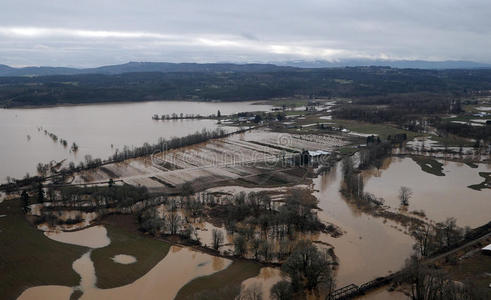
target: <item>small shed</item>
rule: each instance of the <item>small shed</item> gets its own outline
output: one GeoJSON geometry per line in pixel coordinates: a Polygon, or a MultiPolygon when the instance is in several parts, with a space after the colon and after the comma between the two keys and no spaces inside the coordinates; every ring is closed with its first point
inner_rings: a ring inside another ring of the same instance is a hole
{"type": "Polygon", "coordinates": [[[481,249],[482,254],[489,255],[491,256],[491,244],[490,244],[485,247],[481,249]]]}

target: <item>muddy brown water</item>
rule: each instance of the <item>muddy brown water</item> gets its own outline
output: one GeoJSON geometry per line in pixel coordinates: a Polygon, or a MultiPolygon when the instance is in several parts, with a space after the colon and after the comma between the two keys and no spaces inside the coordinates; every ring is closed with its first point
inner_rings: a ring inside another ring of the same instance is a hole
{"type": "Polygon", "coordinates": [[[56,241],[65,243],[78,245],[87,247],[92,248],[101,248],[106,246],[110,244],[110,240],[107,235],[107,229],[103,226],[99,225],[97,226],[89,227],[85,229],[80,230],[71,232],[55,231],[45,231],[44,234],[49,238],[56,241]]]}
{"type": "MultiPolygon", "coordinates": [[[[341,237],[335,238],[322,234],[314,237],[332,245],[340,263],[336,275],[336,282],[338,287],[353,283],[360,284],[373,279],[399,270],[404,264],[405,259],[411,255],[414,242],[399,225],[391,221],[373,217],[364,213],[341,195],[340,191],[342,176],[340,163],[328,172],[314,179],[313,185],[321,210],[319,215],[322,219],[340,226],[344,233],[341,237]]],[[[460,225],[478,226],[490,215],[490,190],[477,191],[467,188],[467,185],[480,183],[483,179],[478,176],[478,172],[490,170],[488,165],[480,164],[475,170],[462,163],[448,162],[444,164],[444,176],[440,177],[423,172],[417,164],[410,158],[395,157],[385,160],[380,170],[372,169],[363,173],[366,186],[365,190],[385,199],[392,210],[398,207],[397,195],[400,185],[406,185],[413,189],[414,194],[410,204],[410,210],[424,209],[429,218],[438,221],[451,216],[456,217],[460,225]]],[[[148,273],[130,285],[108,290],[95,289],[95,275],[90,257],[87,253],[74,263],[74,269],[81,274],[82,280],[80,288],[84,290],[83,299],[103,298],[108,299],[131,299],[136,298],[151,299],[158,295],[172,299],[184,284],[196,277],[216,272],[225,268],[230,264],[229,260],[215,257],[186,248],[173,247],[168,255],[148,273]],[[178,270],[171,273],[167,270],[178,270]]],[[[266,296],[271,286],[282,278],[278,269],[263,268],[257,277],[246,280],[243,284],[243,291],[255,284],[259,285],[266,296]]],[[[26,291],[20,299],[34,299],[27,296],[45,293],[53,288],[53,298],[63,294],[64,287],[35,287],[26,291]]],[[[209,234],[215,226],[203,222],[202,240],[209,242],[209,234]]],[[[380,290],[372,296],[389,298],[395,294],[380,290]]],[[[74,238],[58,234],[57,240],[74,243],[74,238]]],[[[240,188],[229,188],[231,193],[244,190],[240,188]]],[[[93,236],[93,243],[101,239],[93,236]]]]}
{"type": "Polygon", "coordinates": [[[358,285],[375,278],[397,271],[403,266],[405,258],[409,257],[412,252],[412,239],[398,229],[396,224],[379,218],[375,218],[364,213],[344,199],[340,192],[342,176],[340,163],[329,172],[314,179],[315,194],[319,200],[319,207],[323,210],[319,214],[320,219],[339,225],[344,232],[341,237],[333,238],[324,234],[320,235],[319,239],[334,246],[334,251],[339,260],[339,265],[336,275],[336,285],[340,287],[353,283],[358,285]]]}
{"type": "Polygon", "coordinates": [[[41,286],[30,288],[24,291],[17,299],[20,300],[38,300],[42,299],[59,300],[68,300],[73,292],[73,288],[64,286],[48,285],[50,286],[41,286]]]}
{"type": "Polygon", "coordinates": [[[190,120],[156,121],[151,119],[153,114],[169,114],[176,113],[209,115],[216,114],[219,109],[223,115],[244,111],[269,111],[272,106],[268,105],[253,105],[252,102],[224,103],[168,101],[154,102],[97,104],[43,108],[19,109],[0,109],[0,137],[2,144],[0,159],[0,182],[5,182],[7,176],[22,177],[28,172],[32,175],[36,173],[36,165],[40,162],[46,163],[52,160],[83,161],[85,155],[89,154],[93,157],[105,159],[112,155],[116,149],[122,150],[124,145],[133,146],[139,146],[146,142],[155,143],[159,137],[169,138],[175,136],[184,136],[205,128],[217,128],[216,120],[190,120]],[[75,141],[79,146],[78,153],[71,153],[69,146],[65,148],[58,142],[54,142],[43,132],[44,129],[66,140],[70,145],[75,141]],[[38,131],[40,126],[43,130],[38,131]]]}
{"type": "Polygon", "coordinates": [[[279,268],[265,267],[260,269],[260,273],[255,277],[250,278],[242,282],[241,289],[241,296],[245,299],[250,299],[251,292],[255,289],[261,291],[262,299],[271,299],[270,294],[271,288],[278,282],[284,280],[284,279],[279,268]]]}
{"type": "MultiPolygon", "coordinates": [[[[319,205],[323,210],[319,215],[322,219],[340,226],[345,233],[340,238],[332,238],[320,234],[319,239],[332,245],[340,263],[336,278],[338,287],[352,283],[359,284],[399,270],[404,264],[405,259],[411,255],[414,242],[399,225],[391,221],[373,217],[364,213],[340,194],[342,176],[340,163],[329,172],[314,179],[314,188],[319,201],[319,205]]],[[[489,221],[491,213],[491,190],[476,191],[466,187],[471,184],[479,183],[484,179],[477,174],[483,171],[489,171],[489,165],[481,164],[475,169],[461,163],[445,162],[443,167],[445,176],[437,176],[423,172],[411,158],[392,157],[384,161],[381,170],[374,169],[363,172],[366,192],[372,193],[378,197],[383,197],[392,210],[397,210],[399,206],[398,193],[400,186],[404,185],[413,189],[413,196],[410,201],[409,211],[424,209],[430,220],[441,221],[448,217],[456,217],[460,226],[479,226],[489,221]]]]}
{"type": "Polygon", "coordinates": [[[456,217],[458,225],[474,227],[480,226],[488,222],[491,215],[491,189],[484,189],[479,191],[468,188],[467,186],[481,183],[485,179],[479,176],[479,172],[491,172],[491,164],[478,163],[478,168],[472,168],[463,163],[439,160],[443,164],[443,172],[446,176],[437,176],[422,171],[419,165],[410,158],[406,157],[390,157],[384,163],[388,168],[379,170],[373,169],[364,173],[365,191],[385,199],[385,203],[396,209],[401,205],[398,196],[400,186],[407,186],[414,192],[409,202],[408,211],[419,210],[424,210],[428,218],[435,221],[443,221],[449,217],[456,217]]]}

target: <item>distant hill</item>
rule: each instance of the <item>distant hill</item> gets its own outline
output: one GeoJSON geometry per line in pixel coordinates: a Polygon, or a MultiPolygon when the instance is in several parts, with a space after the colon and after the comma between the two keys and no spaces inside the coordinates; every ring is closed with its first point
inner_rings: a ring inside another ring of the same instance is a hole
{"type": "Polygon", "coordinates": [[[271,64],[243,64],[221,63],[211,63],[207,64],[189,63],[141,62],[130,62],[125,64],[105,66],[94,68],[90,68],[80,69],[76,68],[54,67],[45,66],[43,67],[33,67],[15,68],[4,65],[0,65],[0,76],[36,76],[59,75],[99,74],[105,74],[109,75],[127,73],[156,72],[166,73],[177,72],[202,72],[206,73],[225,72],[273,72],[283,70],[292,69],[292,67],[284,66],[278,66],[271,64]]]}
{"type": "Polygon", "coordinates": [[[299,60],[301,61],[288,61],[275,63],[280,66],[288,66],[300,68],[322,68],[345,67],[377,66],[383,66],[395,68],[410,69],[468,69],[491,68],[491,64],[480,63],[469,61],[434,61],[412,60],[378,60],[361,59],[357,60],[350,60],[328,61],[321,60],[309,61],[299,60]]]}
{"type": "Polygon", "coordinates": [[[127,73],[155,72],[166,73],[192,72],[197,73],[238,72],[275,72],[279,71],[292,70],[296,68],[332,68],[347,67],[370,66],[386,66],[394,68],[411,69],[468,69],[491,68],[491,64],[486,64],[467,61],[442,61],[438,62],[411,60],[352,60],[328,61],[316,60],[318,61],[289,61],[264,64],[204,63],[206,64],[192,63],[141,62],[130,62],[125,64],[104,66],[93,68],[82,68],[52,67],[48,66],[16,68],[5,65],[0,65],[0,76],[37,76],[60,75],[101,74],[111,75],[127,73]]]}

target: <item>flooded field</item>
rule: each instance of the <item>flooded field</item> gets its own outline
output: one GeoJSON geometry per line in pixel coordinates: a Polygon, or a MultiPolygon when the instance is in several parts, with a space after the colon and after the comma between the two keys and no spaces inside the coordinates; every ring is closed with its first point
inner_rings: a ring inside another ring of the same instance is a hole
{"type": "Polygon", "coordinates": [[[95,104],[88,105],[25,109],[0,109],[0,136],[3,141],[2,146],[2,155],[0,159],[0,182],[4,182],[7,176],[22,177],[28,172],[34,176],[38,162],[48,163],[53,160],[58,161],[65,159],[76,162],[84,160],[84,156],[88,154],[95,158],[105,159],[117,149],[122,150],[123,146],[139,146],[146,142],[153,143],[160,137],[169,138],[175,136],[185,136],[203,128],[213,128],[217,126],[215,120],[188,120],[156,121],[151,119],[153,114],[199,114],[203,115],[216,114],[219,109],[222,115],[244,111],[270,111],[271,105],[255,105],[251,102],[227,103],[190,102],[172,101],[159,102],[95,104]],[[48,136],[44,134],[44,130],[57,135],[61,139],[67,140],[69,146],[65,147],[60,143],[55,142],[48,136]],[[70,152],[70,147],[74,141],[79,147],[77,153],[70,152]]]}
{"type": "Polygon", "coordinates": [[[468,188],[469,185],[478,184],[484,180],[479,176],[479,172],[491,172],[491,164],[480,163],[477,168],[473,168],[463,163],[439,160],[443,165],[444,176],[438,176],[422,171],[418,164],[410,158],[390,157],[384,163],[385,168],[379,170],[373,169],[364,173],[365,181],[365,191],[385,199],[385,203],[396,209],[401,205],[398,196],[400,186],[407,186],[413,191],[413,195],[409,202],[409,211],[418,210],[424,210],[428,218],[435,221],[443,221],[449,217],[455,217],[460,226],[478,227],[488,222],[491,211],[491,189],[485,189],[479,191],[468,188]]]}
{"type": "MultiPolygon", "coordinates": [[[[69,299],[71,294],[75,291],[83,292],[81,299],[156,299],[173,299],[181,287],[194,278],[211,274],[222,270],[228,267],[232,261],[222,258],[213,256],[184,247],[173,246],[165,257],[146,274],[132,283],[124,286],[110,289],[100,289],[96,287],[97,281],[96,270],[91,258],[92,249],[108,246],[110,241],[106,234],[106,229],[102,226],[96,226],[74,232],[45,232],[47,236],[55,241],[86,246],[93,248],[73,262],[73,270],[79,274],[81,279],[79,285],[75,287],[55,286],[42,286],[30,288],[24,291],[18,299],[22,300],[39,299],[69,299]]],[[[117,255],[111,258],[115,262],[121,264],[129,264],[136,263],[136,258],[129,255],[117,255]]]]}
{"type": "Polygon", "coordinates": [[[254,290],[260,290],[263,298],[264,299],[271,299],[270,291],[274,284],[284,279],[281,272],[278,268],[265,267],[261,269],[259,275],[255,277],[246,280],[242,283],[241,290],[241,296],[247,299],[251,295],[254,290]]]}
{"type": "MultiPolygon", "coordinates": [[[[119,185],[125,183],[136,187],[143,186],[152,192],[165,193],[173,202],[186,183],[190,183],[195,197],[212,194],[219,204],[223,198],[242,192],[266,192],[270,198],[272,210],[277,210],[284,202],[285,196],[291,188],[309,188],[319,201],[317,216],[327,224],[332,224],[341,231],[342,235],[323,232],[300,234],[294,237],[310,239],[321,249],[333,249],[339,264],[335,271],[336,287],[341,287],[353,283],[359,285],[371,280],[400,270],[413,251],[414,242],[406,228],[394,221],[370,215],[341,194],[342,180],[342,163],[337,163],[328,171],[314,178],[306,176],[305,168],[279,167],[276,163],[304,150],[331,152],[350,142],[339,135],[328,135],[278,133],[268,130],[256,129],[248,132],[150,156],[106,165],[96,169],[75,174],[72,183],[100,185],[112,179],[119,185]]],[[[45,222],[37,226],[52,241],[84,246],[90,249],[73,262],[73,268],[81,277],[80,284],[68,290],[83,292],[81,299],[154,299],[158,297],[171,300],[185,284],[193,279],[223,270],[232,264],[231,260],[214,256],[185,247],[172,246],[167,256],[152,263],[152,267],[125,285],[104,289],[98,288],[97,279],[97,261],[93,255],[101,248],[111,244],[105,226],[95,226],[76,231],[65,231],[87,226],[107,213],[128,213],[113,208],[87,213],[78,212],[75,206],[50,210],[42,207],[53,205],[54,201],[31,205],[31,215],[38,216],[48,212],[60,220],[81,220],[78,224],[49,226],[45,222]]],[[[394,156],[384,160],[379,167],[362,171],[365,191],[385,200],[385,209],[399,213],[400,204],[398,194],[401,186],[408,186],[413,192],[406,214],[423,210],[430,221],[441,221],[454,216],[460,226],[477,227],[487,222],[491,211],[491,192],[488,188],[479,191],[467,187],[483,182],[483,177],[478,173],[491,171],[490,165],[480,162],[468,164],[438,160],[442,165],[442,174],[425,173],[422,164],[415,161],[415,157],[394,156]]],[[[174,208],[173,212],[190,224],[202,246],[211,247],[213,243],[213,231],[222,231],[224,238],[218,250],[221,254],[230,255],[234,252],[234,235],[226,230],[222,221],[192,216],[181,207],[174,208]]],[[[271,287],[283,278],[279,268],[263,267],[258,275],[242,282],[240,293],[244,298],[259,291],[268,300],[271,287]]],[[[67,286],[43,286],[27,289],[19,299],[33,299],[36,294],[67,298],[67,286]]],[[[114,265],[138,265],[143,257],[119,250],[106,258],[114,265]]],[[[367,299],[388,299],[405,297],[382,289],[367,295],[367,299]]],[[[150,207],[155,208],[161,218],[169,212],[169,202],[151,202],[157,198],[148,201],[150,207]]],[[[93,205],[92,200],[80,201],[80,207],[93,205]]],[[[143,200],[133,207],[147,207],[143,200]]],[[[420,147],[417,140],[412,147],[420,147]]],[[[243,255],[252,259],[251,253],[243,255]]]]}
{"type": "MultiPolygon", "coordinates": [[[[257,185],[265,182],[263,174],[270,173],[277,168],[276,162],[282,158],[286,158],[305,149],[320,150],[332,150],[347,143],[343,138],[329,135],[316,136],[310,135],[300,135],[277,133],[265,130],[253,130],[253,131],[241,134],[236,134],[226,138],[166,152],[143,158],[129,160],[121,163],[109,164],[95,170],[85,171],[77,175],[72,183],[91,183],[112,180],[121,180],[127,184],[146,187],[152,191],[168,192],[187,182],[206,185],[197,187],[199,189],[222,185],[224,181],[233,180],[239,180],[244,184],[257,185]]],[[[278,173],[275,179],[277,183],[289,183],[299,179],[284,173],[278,173]]]]}
{"type": "Polygon", "coordinates": [[[194,278],[211,274],[224,269],[230,265],[231,261],[192,250],[188,248],[173,246],[166,257],[144,276],[133,283],[122,287],[111,289],[99,289],[95,288],[85,289],[81,299],[142,299],[173,299],[181,287],[194,278]]]}

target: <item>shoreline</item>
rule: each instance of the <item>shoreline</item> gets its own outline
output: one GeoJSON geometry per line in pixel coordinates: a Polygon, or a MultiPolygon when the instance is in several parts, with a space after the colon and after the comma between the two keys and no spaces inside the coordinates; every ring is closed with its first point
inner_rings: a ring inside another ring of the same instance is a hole
{"type": "Polygon", "coordinates": [[[249,102],[253,105],[266,105],[275,106],[272,104],[266,103],[266,101],[276,101],[267,99],[261,100],[237,100],[233,101],[219,100],[209,100],[177,99],[161,99],[159,100],[144,100],[140,101],[136,100],[132,101],[107,101],[89,102],[75,103],[67,102],[52,104],[30,105],[19,105],[7,107],[5,106],[0,107],[0,108],[4,110],[23,109],[39,109],[46,108],[69,107],[95,105],[127,104],[147,103],[156,102],[188,102],[211,103],[244,103],[249,102]]]}

